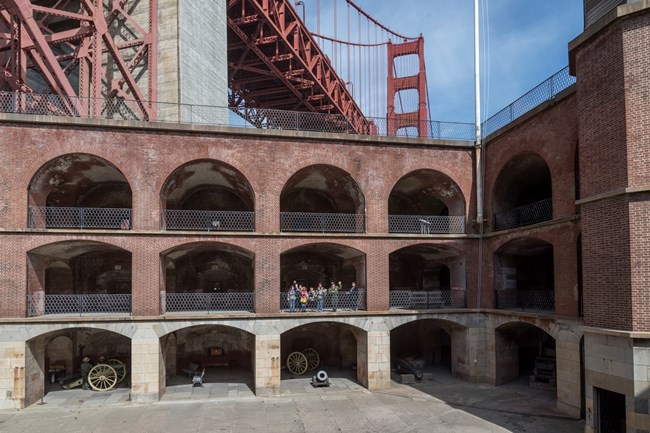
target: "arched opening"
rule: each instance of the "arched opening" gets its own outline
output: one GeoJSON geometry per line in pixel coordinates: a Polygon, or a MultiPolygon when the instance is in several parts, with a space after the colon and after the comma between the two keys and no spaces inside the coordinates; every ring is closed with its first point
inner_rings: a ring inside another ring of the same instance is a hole
{"type": "Polygon", "coordinates": [[[128,399],[131,380],[131,340],[127,337],[111,331],[89,328],[70,328],[44,334],[27,341],[26,361],[25,390],[28,400],[25,404],[31,404],[44,397],[43,401],[47,403],[48,398],[56,398],[57,392],[64,390],[75,390],[83,394],[85,398],[90,398],[93,392],[107,392],[115,394],[115,401],[128,399]],[[99,367],[90,371],[85,387],[80,367],[85,356],[90,358],[90,365],[99,367]]]}
{"type": "Polygon", "coordinates": [[[555,399],[555,393],[557,377],[556,368],[556,343],[553,337],[536,326],[520,322],[511,322],[497,328],[495,332],[496,375],[496,384],[501,385],[520,379],[531,386],[539,389],[551,391],[548,395],[555,399]]]}
{"type": "Polygon", "coordinates": [[[237,396],[253,396],[254,382],[254,359],[255,336],[240,329],[222,325],[198,325],[175,331],[161,338],[161,345],[163,349],[166,375],[167,379],[167,393],[170,393],[170,386],[173,396],[174,387],[193,388],[192,378],[196,375],[202,375],[203,388],[210,395],[217,396],[221,393],[225,397],[232,396],[235,389],[237,396]]]}
{"type": "Polygon", "coordinates": [[[393,188],[389,197],[388,209],[389,215],[389,233],[410,233],[421,234],[444,233],[465,233],[465,199],[458,185],[446,174],[433,170],[424,169],[412,172],[401,178],[393,188]]]}
{"type": "Polygon", "coordinates": [[[555,304],[554,281],[554,266],[553,245],[541,240],[532,238],[519,238],[508,242],[499,248],[494,255],[494,262],[495,294],[496,308],[548,312],[553,312],[555,304]]]}
{"type": "Polygon", "coordinates": [[[131,253],[121,248],[95,241],[67,241],[44,245],[27,252],[28,266],[27,286],[28,290],[28,316],[55,314],[73,314],[77,315],[102,313],[129,314],[131,310],[131,300],[132,264],[131,253]]]}
{"type": "Polygon", "coordinates": [[[543,158],[533,153],[523,153],[511,159],[501,171],[495,183],[493,200],[494,226],[495,230],[499,230],[528,225],[552,219],[552,181],[549,169],[543,158]]]}
{"type": "Polygon", "coordinates": [[[213,242],[196,242],[176,247],[161,254],[162,285],[161,290],[164,301],[163,312],[200,311],[212,312],[217,311],[254,311],[254,254],[248,250],[229,244],[213,242]]]}
{"type": "Polygon", "coordinates": [[[462,308],[466,306],[466,280],[464,256],[457,250],[444,246],[421,244],[403,248],[390,254],[389,259],[389,278],[390,308],[415,309],[462,308]]]}
{"type": "Polygon", "coordinates": [[[171,230],[243,231],[255,231],[254,193],[250,184],[243,174],[233,167],[223,162],[211,160],[199,160],[190,162],[174,170],[164,183],[160,194],[162,214],[161,222],[162,229],[171,230]]]}
{"type": "Polygon", "coordinates": [[[28,227],[33,228],[100,229],[131,229],[132,191],[126,178],[115,166],[106,160],[97,156],[88,154],[68,154],[56,158],[43,165],[32,178],[28,191],[29,200],[28,227]]]}
{"type": "Polygon", "coordinates": [[[324,243],[317,243],[300,246],[285,252],[281,255],[281,309],[287,311],[330,311],[366,309],[366,304],[365,290],[366,286],[366,257],[364,253],[351,247],[336,244],[324,243]],[[304,287],[307,293],[306,303],[300,304],[300,292],[295,299],[291,299],[290,288],[295,284],[300,287],[304,287]],[[319,296],[319,285],[324,287],[319,296]]]}
{"type": "MultiPolygon", "coordinates": [[[[292,379],[303,377],[313,377],[319,370],[325,370],[328,376],[346,380],[356,384],[360,382],[357,377],[358,352],[359,348],[356,334],[358,330],[349,325],[331,322],[317,322],[296,327],[286,332],[281,335],[281,364],[286,365],[289,357],[296,352],[304,354],[307,364],[302,373],[293,367],[282,370],[281,377],[283,382],[282,386],[289,386],[292,379]]],[[[291,357],[302,359],[299,354],[291,357]]],[[[297,363],[298,369],[305,364],[297,363]]],[[[304,387],[304,381],[300,386],[304,387]]]]}
{"type": "Polygon", "coordinates": [[[468,372],[466,362],[456,362],[460,359],[466,359],[466,328],[459,326],[447,321],[432,319],[424,319],[407,323],[392,330],[390,336],[392,379],[401,383],[416,383],[433,380],[436,375],[466,377],[468,372]]]}
{"type": "Polygon", "coordinates": [[[286,183],[280,196],[281,232],[336,232],[359,233],[365,232],[365,201],[362,191],[352,176],[343,170],[334,166],[318,164],[304,168],[295,173],[286,183]]]}

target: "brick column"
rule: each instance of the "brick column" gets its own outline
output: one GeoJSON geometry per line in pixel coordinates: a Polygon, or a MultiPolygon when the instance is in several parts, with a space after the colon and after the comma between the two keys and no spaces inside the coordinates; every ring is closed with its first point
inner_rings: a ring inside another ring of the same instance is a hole
{"type": "Polygon", "coordinates": [[[578,284],[577,247],[576,240],[573,235],[568,233],[563,236],[559,236],[553,247],[554,261],[554,271],[555,311],[558,315],[576,317],[578,316],[578,284]]]}
{"type": "Polygon", "coordinates": [[[275,243],[267,239],[259,242],[255,252],[255,309],[256,313],[276,313],[280,311],[280,253],[275,243]]]}
{"type": "Polygon", "coordinates": [[[369,390],[376,390],[390,388],[391,384],[390,355],[390,331],[374,331],[366,332],[360,331],[356,334],[357,342],[357,380],[369,390]]]}
{"type": "Polygon", "coordinates": [[[388,203],[380,198],[369,197],[366,201],[366,233],[388,233],[388,203]]]}
{"type": "Polygon", "coordinates": [[[132,257],[132,316],[159,316],[161,311],[160,304],[161,293],[160,288],[160,257],[157,251],[150,247],[151,244],[147,242],[133,242],[132,257]]]}
{"type": "Polygon", "coordinates": [[[164,392],[165,388],[165,371],[163,355],[160,344],[160,340],[153,328],[153,324],[139,324],[132,340],[131,391],[131,400],[137,403],[149,403],[158,401],[164,392]]]}
{"type": "Polygon", "coordinates": [[[382,249],[374,249],[367,252],[366,259],[366,269],[367,283],[366,292],[367,300],[366,302],[368,311],[386,311],[390,309],[389,286],[389,255],[382,249]]]}
{"type": "Polygon", "coordinates": [[[256,195],[255,208],[256,215],[255,216],[256,232],[265,233],[280,233],[280,197],[267,192],[262,192],[256,195]]]}
{"type": "Polygon", "coordinates": [[[280,335],[275,334],[271,335],[255,335],[254,371],[255,379],[255,393],[258,395],[278,395],[280,391],[281,377],[281,353],[280,348],[281,342],[280,335]]]}

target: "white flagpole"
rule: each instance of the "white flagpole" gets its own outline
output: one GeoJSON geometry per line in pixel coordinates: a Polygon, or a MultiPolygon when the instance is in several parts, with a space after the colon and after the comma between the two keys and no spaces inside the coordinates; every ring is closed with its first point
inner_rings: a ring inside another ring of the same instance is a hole
{"type": "Polygon", "coordinates": [[[481,122],[481,114],[480,75],[480,56],[479,33],[479,0],[475,0],[474,9],[474,43],[475,65],[475,115],[476,149],[476,188],[477,194],[477,222],[479,226],[479,232],[483,234],[483,224],[484,220],[483,211],[484,210],[483,195],[482,151],[481,122]]]}

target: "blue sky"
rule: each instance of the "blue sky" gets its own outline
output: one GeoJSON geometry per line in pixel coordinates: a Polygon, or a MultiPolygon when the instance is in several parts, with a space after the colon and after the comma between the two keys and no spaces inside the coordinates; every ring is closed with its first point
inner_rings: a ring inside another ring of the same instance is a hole
{"type": "MultiPolygon", "coordinates": [[[[487,19],[482,22],[484,46],[482,52],[483,119],[495,113],[568,64],[568,42],[581,33],[583,28],[583,0],[481,0],[481,7],[487,19]]],[[[354,0],[378,20],[397,32],[415,36],[421,33],[425,39],[425,55],[431,115],[433,120],[474,122],[473,55],[473,0],[354,0]]],[[[321,0],[321,33],[331,35],[333,26],[325,26],[327,10],[333,0],[321,0]]],[[[305,0],[308,27],[315,32],[315,0],[305,0]]],[[[344,15],[343,0],[338,1],[339,18],[344,15]]],[[[346,34],[346,30],[339,30],[339,37],[346,34]]]]}

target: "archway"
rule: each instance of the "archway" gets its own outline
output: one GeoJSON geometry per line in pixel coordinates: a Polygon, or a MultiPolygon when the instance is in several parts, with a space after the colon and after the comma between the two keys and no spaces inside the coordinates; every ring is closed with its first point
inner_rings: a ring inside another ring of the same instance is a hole
{"type": "Polygon", "coordinates": [[[162,214],[161,223],[163,229],[170,230],[244,231],[255,231],[254,193],[250,184],[243,174],[233,167],[220,161],[210,160],[197,160],[185,164],[173,171],[163,185],[160,195],[162,214]]]}
{"type": "Polygon", "coordinates": [[[532,386],[538,388],[555,390],[557,381],[556,364],[556,343],[554,338],[546,332],[531,324],[520,322],[511,322],[501,326],[495,330],[496,378],[496,384],[500,385],[520,379],[532,386]]]}
{"type": "Polygon", "coordinates": [[[465,200],[459,186],[447,175],[438,171],[426,169],[422,169],[410,173],[402,177],[396,184],[391,192],[388,205],[390,233],[410,233],[421,234],[444,233],[465,233],[465,200]]]}
{"type": "Polygon", "coordinates": [[[286,232],[341,232],[360,233],[365,232],[365,199],[359,186],[350,174],[339,168],[328,165],[319,164],[303,168],[297,172],[286,182],[280,197],[281,231],[286,232]]]}
{"type": "Polygon", "coordinates": [[[419,244],[400,249],[390,254],[389,259],[389,278],[390,304],[391,308],[422,309],[443,308],[447,307],[462,308],[466,306],[466,286],[465,261],[462,253],[450,247],[426,244],[419,244]]]}
{"type": "Polygon", "coordinates": [[[33,316],[48,314],[87,314],[106,313],[127,314],[131,312],[131,296],[132,266],[131,253],[119,247],[94,241],[65,241],[41,246],[32,250],[27,253],[28,265],[27,285],[28,289],[28,315],[33,316]]]}
{"type": "Polygon", "coordinates": [[[179,329],[161,338],[161,345],[164,355],[165,369],[167,377],[167,392],[173,392],[173,387],[178,386],[185,388],[192,386],[192,377],[196,374],[201,374],[205,372],[203,379],[204,388],[213,396],[218,397],[220,393],[225,397],[229,397],[230,385],[237,387],[237,394],[241,396],[248,395],[252,396],[254,387],[254,359],[255,335],[237,328],[223,325],[197,325],[191,327],[179,329]]]}
{"type": "Polygon", "coordinates": [[[129,183],[121,171],[108,161],[95,155],[85,154],[66,154],[58,157],[43,165],[35,174],[29,184],[28,193],[29,200],[28,225],[31,228],[103,229],[131,229],[132,192],[129,183]]]}
{"type": "Polygon", "coordinates": [[[165,300],[163,311],[169,312],[190,311],[254,311],[254,254],[248,250],[229,244],[214,242],[196,242],[175,247],[161,254],[162,284],[161,291],[165,300]]]}
{"type": "Polygon", "coordinates": [[[516,309],[532,311],[546,311],[553,312],[555,304],[554,279],[554,268],[553,245],[541,240],[532,238],[519,238],[510,241],[500,247],[494,254],[494,268],[495,300],[496,308],[503,309],[516,309]]]}
{"type": "MultiPolygon", "coordinates": [[[[295,282],[309,291],[313,287],[316,291],[320,283],[329,291],[324,294],[323,307],[325,311],[365,309],[366,305],[365,293],[366,283],[366,257],[364,253],[354,248],[338,244],[324,243],[313,243],[294,248],[284,252],[281,256],[281,308],[286,311],[291,309],[287,294],[290,286],[295,282]],[[337,293],[330,290],[332,281],[338,286],[340,281],[341,290],[337,293]],[[350,292],[353,281],[358,290],[350,292]]],[[[316,309],[316,299],[310,299],[305,307],[308,311],[316,309]]]]}
{"type": "Polygon", "coordinates": [[[511,159],[502,169],[495,183],[493,197],[494,229],[499,230],[528,225],[552,219],[552,181],[549,168],[543,158],[533,153],[523,153],[511,159]]]}

